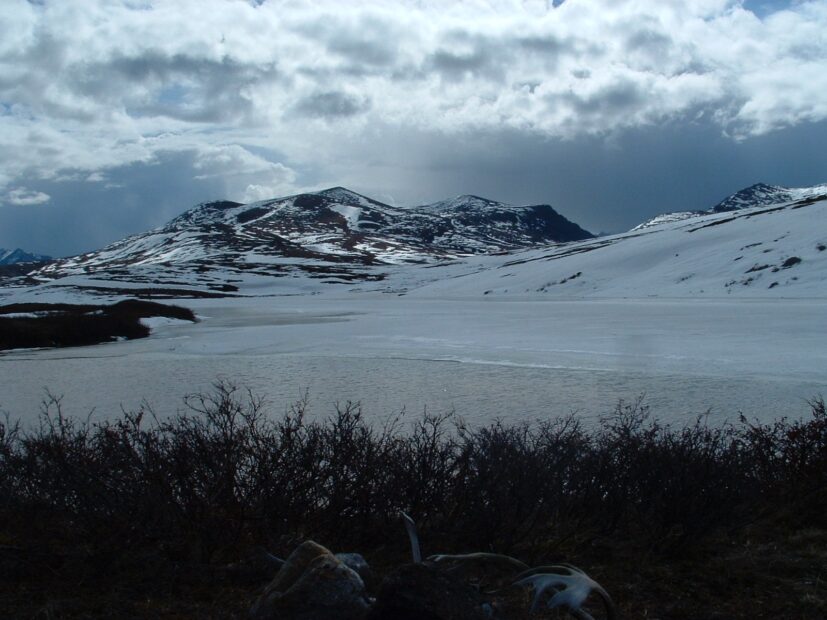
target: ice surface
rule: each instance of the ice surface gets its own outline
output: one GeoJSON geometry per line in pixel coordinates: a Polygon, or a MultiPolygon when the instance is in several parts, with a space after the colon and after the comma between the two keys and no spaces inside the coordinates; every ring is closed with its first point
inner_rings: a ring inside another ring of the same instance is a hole
{"type": "Polygon", "coordinates": [[[268,398],[276,414],[310,388],[316,414],[329,415],[333,401],[362,400],[369,415],[384,416],[404,408],[411,412],[452,409],[478,423],[500,417],[529,420],[576,411],[591,419],[610,410],[618,398],[632,399],[644,392],[658,417],[675,422],[686,421],[712,407],[714,422],[734,421],[739,411],[768,420],[780,415],[806,415],[807,399],[827,390],[827,334],[818,326],[827,325],[827,305],[820,300],[583,300],[423,299],[368,293],[193,301],[189,304],[202,320],[197,324],[163,325],[148,339],[76,349],[17,352],[0,356],[0,368],[5,384],[0,407],[24,418],[36,412],[45,387],[66,395],[65,403],[77,414],[96,408],[100,417],[119,412],[121,403],[134,409],[145,397],[165,414],[176,409],[186,393],[206,389],[219,376],[247,384],[268,398]]]}

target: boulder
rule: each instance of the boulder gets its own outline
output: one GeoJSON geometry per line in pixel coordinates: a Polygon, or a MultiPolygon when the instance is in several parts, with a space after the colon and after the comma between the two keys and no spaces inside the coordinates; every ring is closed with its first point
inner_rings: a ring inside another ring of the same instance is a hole
{"type": "Polygon", "coordinates": [[[356,572],[362,579],[368,591],[373,591],[374,579],[372,571],[366,560],[361,554],[355,553],[338,553],[334,556],[341,561],[347,566],[356,572]]]}
{"type": "Polygon", "coordinates": [[[289,556],[278,573],[251,608],[251,616],[256,619],[291,620],[359,620],[365,616],[370,606],[365,590],[365,585],[359,574],[325,548],[311,541],[305,541],[289,556]]]}

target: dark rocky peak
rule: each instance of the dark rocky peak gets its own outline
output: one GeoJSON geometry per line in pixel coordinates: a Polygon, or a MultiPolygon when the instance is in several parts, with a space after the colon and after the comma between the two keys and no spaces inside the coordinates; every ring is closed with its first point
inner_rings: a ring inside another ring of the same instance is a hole
{"type": "Polygon", "coordinates": [[[758,183],[746,188],[745,188],[726,198],[713,207],[710,211],[716,213],[733,211],[751,207],[782,203],[792,199],[792,195],[789,188],[762,183],[758,183]]]}
{"type": "Polygon", "coordinates": [[[320,193],[306,193],[304,194],[300,194],[294,197],[293,204],[296,208],[306,211],[315,211],[320,209],[330,203],[331,201],[328,197],[320,193]]]}
{"type": "Polygon", "coordinates": [[[234,201],[218,200],[220,201],[215,201],[203,203],[200,205],[202,209],[207,210],[221,211],[230,209],[242,206],[243,203],[233,202],[234,201]]]}
{"type": "Polygon", "coordinates": [[[342,186],[337,186],[329,188],[312,193],[336,200],[358,201],[359,199],[370,200],[369,198],[342,186]]]}

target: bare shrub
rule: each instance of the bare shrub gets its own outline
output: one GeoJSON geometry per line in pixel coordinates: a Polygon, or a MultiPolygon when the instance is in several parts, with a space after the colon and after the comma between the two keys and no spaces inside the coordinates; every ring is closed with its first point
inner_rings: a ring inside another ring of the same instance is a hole
{"type": "Polygon", "coordinates": [[[407,426],[398,415],[377,426],[366,421],[359,403],[341,403],[329,418],[309,420],[305,398],[281,416],[270,416],[260,398],[224,381],[207,394],[187,396],[188,413],[160,419],[148,406],[106,422],[80,421],[63,414],[59,397],[47,396],[38,426],[24,429],[6,418],[0,425],[0,532],[15,540],[72,546],[123,558],[131,553],[170,562],[223,563],[235,560],[259,544],[282,554],[303,538],[316,537],[332,547],[405,553],[397,516],[399,509],[416,514],[425,541],[442,551],[493,550],[500,552],[546,553],[560,545],[587,544],[607,536],[665,554],[685,550],[720,531],[731,533],[759,518],[782,513],[804,525],[824,525],[827,466],[827,415],[823,399],[814,399],[809,420],[710,427],[703,416],[682,429],[665,426],[652,419],[642,400],[621,404],[596,427],[585,428],[575,415],[536,424],[498,422],[471,429],[453,414],[424,413],[407,426]]]}

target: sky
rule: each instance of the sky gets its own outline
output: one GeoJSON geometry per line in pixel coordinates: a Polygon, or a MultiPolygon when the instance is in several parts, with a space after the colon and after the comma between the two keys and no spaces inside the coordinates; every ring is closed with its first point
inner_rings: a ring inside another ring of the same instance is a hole
{"type": "Polygon", "coordinates": [[[620,232],[662,212],[708,208],[731,193],[758,181],[796,187],[827,181],[827,1],[767,0],[368,0],[356,3],[322,0],[4,0],[0,5],[0,246],[60,256],[96,249],[122,237],[156,227],[201,201],[225,199],[247,202],[340,185],[398,206],[414,206],[468,193],[514,204],[547,203],[592,232],[620,232]]]}

